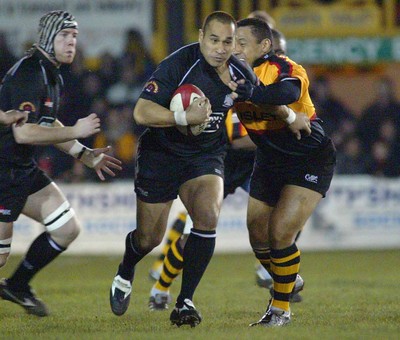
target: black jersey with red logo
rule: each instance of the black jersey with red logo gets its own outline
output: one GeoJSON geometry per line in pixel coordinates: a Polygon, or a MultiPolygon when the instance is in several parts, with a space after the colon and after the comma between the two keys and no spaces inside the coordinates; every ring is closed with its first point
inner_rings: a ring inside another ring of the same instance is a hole
{"type": "MultiPolygon", "coordinates": [[[[191,155],[200,153],[204,151],[220,151],[226,143],[225,125],[225,119],[228,111],[234,104],[230,95],[232,91],[220,78],[214,68],[210,66],[203,56],[198,43],[193,43],[178,50],[162,61],[146,84],[140,97],[154,102],[168,109],[174,91],[183,84],[193,84],[200,88],[211,103],[212,111],[209,122],[205,130],[197,136],[186,136],[179,132],[176,127],[160,128],[148,128],[141,137],[141,146],[152,148],[162,148],[177,155],[191,155]]],[[[234,56],[227,61],[232,80],[248,79],[253,82],[257,82],[253,70],[234,56]]]]}
{"type": "MultiPolygon", "coordinates": [[[[2,82],[0,89],[0,110],[7,111],[12,109],[29,111],[28,123],[44,125],[50,125],[56,120],[57,114],[59,108],[60,96],[63,86],[63,81],[58,68],[47,59],[39,50],[35,50],[32,54],[21,59],[8,71],[2,82]]],[[[0,163],[5,162],[21,165],[28,165],[32,164],[35,147],[31,145],[17,144],[12,133],[12,127],[0,126],[0,163]]]]}

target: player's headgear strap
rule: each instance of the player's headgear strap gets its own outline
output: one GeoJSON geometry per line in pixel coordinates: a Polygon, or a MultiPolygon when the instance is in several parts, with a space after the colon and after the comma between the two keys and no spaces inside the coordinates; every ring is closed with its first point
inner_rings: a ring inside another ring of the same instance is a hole
{"type": "Polygon", "coordinates": [[[69,28],[78,29],[78,24],[74,16],[73,16],[67,12],[59,10],[60,11],[52,11],[47,13],[40,19],[38,31],[39,35],[39,41],[38,46],[48,53],[50,56],[55,57],[54,48],[54,38],[61,30],[69,28]]]}

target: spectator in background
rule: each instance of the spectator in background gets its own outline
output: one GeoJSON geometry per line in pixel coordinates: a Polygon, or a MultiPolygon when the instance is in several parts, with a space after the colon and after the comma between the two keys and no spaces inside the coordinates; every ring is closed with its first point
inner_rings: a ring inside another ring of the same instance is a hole
{"type": "Polygon", "coordinates": [[[328,79],[322,76],[315,79],[311,91],[311,96],[319,116],[323,121],[323,126],[326,133],[332,138],[335,143],[335,146],[340,149],[340,142],[342,139],[340,135],[345,125],[351,125],[355,120],[354,116],[345,105],[338,100],[333,94],[328,79]]]}
{"type": "Polygon", "coordinates": [[[251,18],[255,18],[263,21],[267,23],[271,29],[274,29],[276,25],[274,18],[265,11],[261,10],[256,10],[252,12],[246,17],[251,18]]]}
{"type": "Polygon", "coordinates": [[[129,104],[132,106],[135,104],[141,92],[143,87],[143,83],[139,79],[141,75],[136,74],[134,66],[128,63],[124,63],[123,66],[120,79],[113,85],[108,89],[106,93],[106,97],[108,101],[111,105],[120,105],[129,104]]]}
{"type": "Polygon", "coordinates": [[[13,53],[9,47],[7,43],[6,36],[4,32],[0,32],[0,81],[1,81],[7,72],[14,64],[17,60],[16,56],[13,53]]]}
{"type": "Polygon", "coordinates": [[[362,142],[363,152],[371,155],[372,161],[368,173],[375,176],[381,176],[392,177],[400,175],[400,156],[398,155],[400,147],[400,131],[399,127],[400,121],[400,104],[395,97],[393,84],[390,78],[384,77],[376,81],[376,91],[374,101],[363,111],[357,126],[357,133],[362,142]]]}
{"type": "Polygon", "coordinates": [[[376,176],[395,177],[400,175],[400,166],[399,151],[400,147],[399,142],[399,130],[398,126],[393,119],[387,119],[382,122],[379,131],[379,135],[378,139],[373,141],[371,148],[372,163],[369,170],[369,174],[376,176]]]}
{"type": "Polygon", "coordinates": [[[124,51],[122,55],[121,60],[122,65],[129,64],[133,67],[133,71],[136,76],[137,82],[143,84],[151,75],[155,69],[156,65],[153,59],[144,42],[141,32],[135,29],[132,29],[127,32],[126,41],[124,51]]]}
{"type": "Polygon", "coordinates": [[[352,135],[345,138],[342,143],[342,151],[337,153],[337,157],[336,174],[347,174],[351,175],[360,174],[367,174],[370,168],[371,164],[371,156],[363,154],[361,143],[357,136],[352,135]]]}
{"type": "Polygon", "coordinates": [[[134,175],[136,152],[137,137],[134,133],[131,105],[128,106],[114,107],[110,109],[108,114],[105,119],[105,127],[103,131],[96,135],[94,142],[94,148],[102,148],[108,145],[113,145],[113,151],[112,149],[113,156],[121,160],[124,165],[123,170],[121,170],[119,178],[130,178],[134,175]]]}
{"type": "Polygon", "coordinates": [[[103,52],[99,57],[100,64],[97,73],[101,80],[103,89],[107,89],[110,86],[116,83],[119,79],[120,72],[120,68],[119,61],[115,58],[108,52],[103,52]]]}
{"type": "Polygon", "coordinates": [[[273,42],[272,40],[273,49],[276,55],[281,56],[285,56],[287,52],[287,42],[285,37],[283,33],[280,31],[276,29],[271,29],[272,37],[273,42]]]}
{"type": "MultiPolygon", "coordinates": [[[[375,100],[367,107],[363,111],[357,125],[357,135],[360,137],[364,151],[369,154],[372,150],[372,144],[380,138],[380,130],[383,124],[386,124],[386,121],[391,121],[394,126],[399,126],[400,122],[400,103],[395,99],[394,88],[392,81],[388,78],[385,77],[378,80],[375,87],[375,100]]],[[[399,141],[399,132],[397,129],[395,140],[399,141]]]]}
{"type": "Polygon", "coordinates": [[[395,171],[393,168],[390,149],[390,144],[385,141],[381,139],[373,141],[371,147],[371,151],[372,161],[368,173],[374,176],[381,177],[385,176],[390,177],[395,171]]]}

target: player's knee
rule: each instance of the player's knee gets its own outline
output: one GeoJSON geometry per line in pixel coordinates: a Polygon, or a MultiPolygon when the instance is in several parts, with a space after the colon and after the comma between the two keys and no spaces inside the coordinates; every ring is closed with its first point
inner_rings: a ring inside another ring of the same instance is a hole
{"type": "Polygon", "coordinates": [[[146,254],[150,252],[161,243],[163,239],[163,235],[143,235],[137,240],[140,251],[140,252],[146,254]]]}
{"type": "Polygon", "coordinates": [[[215,230],[217,226],[218,217],[218,213],[210,209],[211,210],[207,211],[200,216],[201,217],[193,221],[193,227],[197,229],[204,230],[215,230]]]}
{"type": "Polygon", "coordinates": [[[0,254],[0,268],[6,265],[9,255],[9,253],[3,253],[5,254],[0,254]]]}
{"type": "Polygon", "coordinates": [[[70,222],[72,222],[68,227],[66,231],[66,238],[69,242],[70,243],[75,240],[78,236],[80,232],[81,229],[80,226],[74,218],[74,220],[70,222]]]}
{"type": "Polygon", "coordinates": [[[250,244],[254,247],[258,247],[261,245],[263,245],[268,242],[268,233],[267,226],[262,226],[258,224],[256,225],[248,225],[248,231],[250,244]]]}
{"type": "Polygon", "coordinates": [[[12,237],[5,239],[0,239],[0,268],[4,266],[7,262],[11,249],[11,247],[12,237]]]}
{"type": "Polygon", "coordinates": [[[80,230],[80,226],[75,216],[75,213],[67,201],[62,204],[56,210],[43,220],[43,223],[51,236],[62,246],[67,247],[70,243],[76,239],[79,234],[80,230]]]}
{"type": "Polygon", "coordinates": [[[297,232],[292,229],[288,228],[273,228],[270,233],[269,237],[271,244],[272,248],[280,248],[290,246],[294,241],[297,232]]]}
{"type": "Polygon", "coordinates": [[[72,220],[71,220],[62,227],[56,230],[49,232],[52,238],[59,244],[64,247],[68,247],[78,236],[80,232],[80,227],[76,220],[74,219],[72,220]]]}

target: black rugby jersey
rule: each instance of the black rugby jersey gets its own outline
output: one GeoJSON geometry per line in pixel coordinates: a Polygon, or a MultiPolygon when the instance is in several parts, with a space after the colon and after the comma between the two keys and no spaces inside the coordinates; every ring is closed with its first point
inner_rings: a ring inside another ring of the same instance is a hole
{"type": "MultiPolygon", "coordinates": [[[[178,155],[187,155],[196,154],[203,151],[221,151],[226,143],[224,128],[226,115],[229,109],[234,103],[230,97],[231,91],[228,86],[224,84],[213,67],[209,65],[201,53],[199,43],[194,43],[181,48],[163,60],[145,85],[140,97],[154,102],[169,109],[170,101],[175,90],[183,84],[193,84],[200,88],[211,103],[212,111],[210,122],[205,130],[199,136],[186,136],[179,132],[176,127],[160,128],[148,127],[140,138],[141,145],[150,148],[161,148],[178,155]]],[[[232,55],[228,62],[232,80],[248,79],[255,83],[256,77],[252,69],[232,55]]]]}
{"type": "MultiPolygon", "coordinates": [[[[28,123],[44,125],[50,126],[56,119],[59,106],[60,96],[63,86],[63,81],[58,68],[47,59],[39,50],[35,50],[32,55],[20,59],[8,72],[4,78],[0,90],[0,108],[4,111],[13,109],[29,111],[28,123]]],[[[0,126],[0,163],[5,162],[21,165],[30,165],[34,162],[33,158],[35,146],[31,145],[17,144],[14,138],[11,127],[0,126]]]]}

